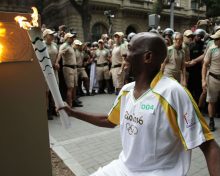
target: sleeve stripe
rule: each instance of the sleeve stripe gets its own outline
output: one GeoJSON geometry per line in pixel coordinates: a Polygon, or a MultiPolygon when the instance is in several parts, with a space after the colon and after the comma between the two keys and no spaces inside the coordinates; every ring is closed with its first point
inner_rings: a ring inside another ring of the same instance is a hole
{"type": "Polygon", "coordinates": [[[118,102],[111,111],[108,116],[108,120],[113,123],[117,125],[121,124],[120,123],[120,101],[118,101],[118,102]]]}
{"type": "Polygon", "coordinates": [[[108,115],[108,120],[113,123],[117,125],[121,124],[120,123],[120,114],[121,100],[122,96],[128,95],[127,94],[128,92],[127,91],[123,91],[121,95],[118,97],[117,101],[114,105],[113,107],[110,111],[108,115]]]}
{"type": "Polygon", "coordinates": [[[179,127],[177,119],[177,112],[175,110],[168,102],[164,97],[159,94],[155,92],[154,92],[163,108],[167,116],[167,118],[172,129],[173,129],[175,135],[176,134],[182,142],[183,146],[184,146],[185,150],[188,150],[185,140],[179,127]]]}

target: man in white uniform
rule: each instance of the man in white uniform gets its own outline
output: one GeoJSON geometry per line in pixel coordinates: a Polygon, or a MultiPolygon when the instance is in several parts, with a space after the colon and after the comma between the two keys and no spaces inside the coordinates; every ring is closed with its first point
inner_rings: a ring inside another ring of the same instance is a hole
{"type": "Polygon", "coordinates": [[[199,110],[189,92],[182,87],[178,82],[171,78],[164,76],[159,72],[161,64],[166,56],[167,50],[163,39],[156,34],[143,32],[135,35],[130,42],[128,46],[128,54],[125,59],[130,63],[135,78],[135,82],[125,85],[120,92],[111,110],[108,115],[94,115],[90,113],[79,112],[68,107],[63,107],[69,115],[88,122],[98,126],[107,127],[114,127],[119,124],[123,149],[118,159],[114,161],[95,172],[92,176],[186,176],[190,166],[191,150],[196,147],[200,147],[204,154],[209,168],[210,175],[215,176],[219,176],[220,172],[220,149],[215,140],[199,110]]]}

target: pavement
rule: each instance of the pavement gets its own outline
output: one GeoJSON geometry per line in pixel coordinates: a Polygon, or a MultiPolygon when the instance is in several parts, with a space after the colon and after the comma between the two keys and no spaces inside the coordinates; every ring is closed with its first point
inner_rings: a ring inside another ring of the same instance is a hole
{"type": "MultiPolygon", "coordinates": [[[[98,168],[107,164],[113,160],[118,158],[120,152],[122,148],[120,139],[119,128],[109,129],[98,127],[76,119],[71,117],[70,119],[72,126],[68,129],[64,129],[61,125],[60,119],[58,117],[54,117],[54,120],[49,121],[50,146],[54,151],[64,162],[76,176],[87,176],[96,171],[98,168]]],[[[113,104],[116,97],[115,95],[110,95],[105,94],[101,95],[97,95],[88,97],[83,97],[79,99],[83,102],[84,108],[77,108],[82,111],[100,114],[101,113],[108,113],[113,104]]],[[[205,159],[200,149],[197,148],[193,150],[192,158],[191,163],[191,167],[188,176],[207,176],[209,175],[205,159]]],[[[216,141],[220,144],[220,119],[216,119],[216,125],[218,128],[214,133],[216,141]]]]}

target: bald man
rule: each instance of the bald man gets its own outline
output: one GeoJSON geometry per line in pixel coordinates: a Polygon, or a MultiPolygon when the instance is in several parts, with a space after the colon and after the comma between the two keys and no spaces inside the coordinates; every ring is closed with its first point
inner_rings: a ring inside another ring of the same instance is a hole
{"type": "Polygon", "coordinates": [[[207,126],[204,119],[201,115],[191,96],[178,82],[171,78],[164,76],[159,72],[161,64],[166,56],[167,52],[166,46],[164,40],[156,34],[146,32],[135,35],[130,42],[128,46],[128,54],[125,59],[131,66],[135,81],[124,86],[121,91],[108,115],[97,115],[89,113],[79,112],[68,107],[60,108],[66,110],[69,115],[98,126],[112,128],[120,124],[120,130],[123,149],[118,158],[91,175],[94,176],[182,176],[186,176],[190,166],[191,149],[199,146],[203,152],[206,158],[209,167],[210,175],[217,176],[220,172],[220,150],[207,126]]]}

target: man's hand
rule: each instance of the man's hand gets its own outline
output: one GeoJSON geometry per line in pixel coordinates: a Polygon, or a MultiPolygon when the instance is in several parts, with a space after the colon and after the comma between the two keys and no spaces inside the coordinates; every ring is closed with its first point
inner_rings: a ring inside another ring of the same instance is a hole
{"type": "Polygon", "coordinates": [[[122,69],[120,69],[120,71],[116,74],[121,75],[122,73],[122,69]]]}
{"type": "Polygon", "coordinates": [[[57,111],[62,110],[66,111],[66,112],[68,115],[69,116],[73,115],[72,114],[72,109],[66,102],[64,107],[62,107],[58,108],[57,111]]]}
{"type": "Polygon", "coordinates": [[[70,107],[65,103],[66,104],[62,107],[60,107],[56,110],[58,111],[63,109],[67,113],[69,117],[73,117],[84,121],[100,127],[114,128],[116,125],[108,120],[108,115],[106,114],[97,114],[89,113],[81,111],[75,109],[71,109],[71,107],[70,107]]]}
{"type": "Polygon", "coordinates": [[[191,67],[197,64],[194,60],[186,62],[185,63],[186,67],[191,67]]]}
{"type": "Polygon", "coordinates": [[[207,91],[207,81],[206,80],[202,80],[202,85],[203,91],[207,91]]]}
{"type": "Polygon", "coordinates": [[[60,68],[60,67],[59,63],[55,63],[54,66],[55,70],[59,70],[60,68]]]}

